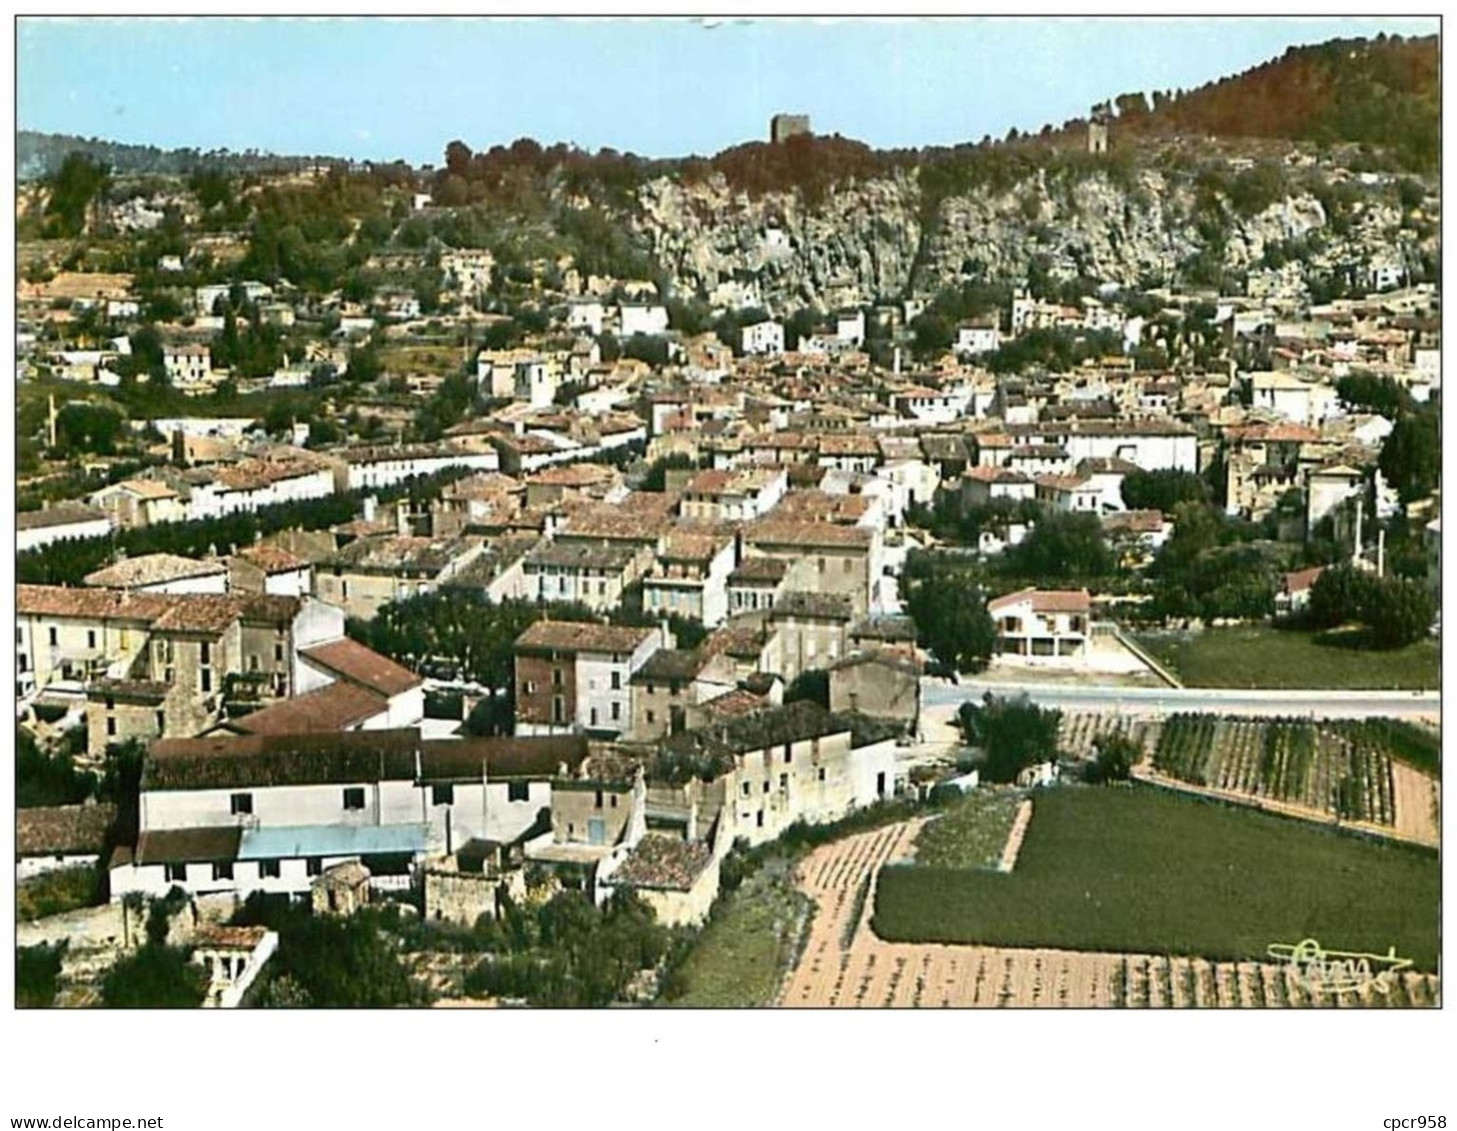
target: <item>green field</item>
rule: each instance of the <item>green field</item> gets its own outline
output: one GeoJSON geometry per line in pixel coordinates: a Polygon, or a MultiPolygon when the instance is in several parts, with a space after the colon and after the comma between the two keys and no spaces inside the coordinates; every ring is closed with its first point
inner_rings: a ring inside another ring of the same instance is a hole
{"type": "Polygon", "coordinates": [[[889,941],[944,942],[1198,956],[1219,960],[1261,959],[1268,945],[1315,938],[1329,949],[1384,953],[1392,945],[1421,970],[1436,970],[1440,874],[1435,852],[1373,842],[1265,814],[1162,792],[1150,787],[1063,788],[1038,792],[1033,817],[1013,874],[909,865],[881,870],[874,914],[874,931],[889,941]]]}
{"type": "Polygon", "coordinates": [[[1429,639],[1391,652],[1350,647],[1351,634],[1280,630],[1261,625],[1211,629],[1190,635],[1140,634],[1135,638],[1161,662],[1173,670],[1187,686],[1231,688],[1435,689],[1440,686],[1440,645],[1429,639]]]}
{"type": "Polygon", "coordinates": [[[676,991],[662,1000],[670,1006],[739,1008],[771,1005],[813,911],[810,899],[792,887],[791,873],[794,861],[783,857],[771,857],[717,908],[713,919],[694,942],[692,949],[675,975],[676,991]]]}
{"type": "Polygon", "coordinates": [[[998,865],[1023,794],[1021,790],[990,787],[973,791],[949,806],[944,814],[928,822],[917,837],[915,844],[915,858],[918,864],[935,868],[976,868],[993,869],[998,865]]]}

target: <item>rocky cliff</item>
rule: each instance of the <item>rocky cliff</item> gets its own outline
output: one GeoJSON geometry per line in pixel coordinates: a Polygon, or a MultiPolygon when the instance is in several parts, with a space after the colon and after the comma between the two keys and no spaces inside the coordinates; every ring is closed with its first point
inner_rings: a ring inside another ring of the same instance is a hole
{"type": "Polygon", "coordinates": [[[835,189],[813,208],[797,193],[736,194],[718,175],[695,185],[660,177],[638,191],[638,209],[620,219],[661,265],[679,294],[694,294],[717,306],[760,306],[779,316],[808,305],[824,309],[847,303],[929,296],[966,278],[1016,283],[1037,259],[1054,278],[1086,277],[1127,286],[1176,280],[1192,258],[1205,251],[1220,269],[1238,274],[1259,268],[1271,248],[1299,244],[1305,271],[1317,273],[1394,254],[1414,260],[1435,249],[1435,233],[1422,240],[1416,227],[1402,228],[1403,214],[1389,180],[1347,191],[1348,221],[1335,226],[1321,201],[1303,186],[1247,217],[1223,208],[1212,228],[1194,177],[1146,168],[1120,180],[1097,172],[1080,178],[1050,177],[1044,169],[1003,191],[948,196],[938,202],[927,201],[916,169],[835,189]]]}

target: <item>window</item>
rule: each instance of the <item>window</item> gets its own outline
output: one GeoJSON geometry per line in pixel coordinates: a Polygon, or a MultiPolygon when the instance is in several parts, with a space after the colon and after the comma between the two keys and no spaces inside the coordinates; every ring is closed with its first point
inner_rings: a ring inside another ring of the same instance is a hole
{"type": "Polygon", "coordinates": [[[844,558],[842,562],[843,573],[850,574],[853,569],[853,560],[849,558],[844,558]]]}
{"type": "Polygon", "coordinates": [[[232,815],[251,815],[253,811],[253,799],[251,793],[233,793],[230,798],[230,810],[232,815]]]}
{"type": "Polygon", "coordinates": [[[211,660],[210,657],[211,651],[210,642],[204,641],[200,643],[200,663],[204,665],[210,664],[211,660]]]}
{"type": "Polygon", "coordinates": [[[233,879],[233,864],[230,862],[217,862],[212,865],[212,879],[215,881],[233,879]]]}
{"type": "Polygon", "coordinates": [[[87,635],[87,647],[94,650],[96,646],[96,635],[94,630],[88,630],[87,635]]]}
{"type": "Polygon", "coordinates": [[[318,857],[309,857],[306,861],[306,874],[311,877],[321,876],[323,871],[322,858],[318,857]]]}
{"type": "Polygon", "coordinates": [[[599,717],[598,708],[594,706],[590,710],[590,725],[594,727],[598,725],[599,717]]]}
{"type": "Polygon", "coordinates": [[[779,788],[781,792],[788,793],[789,783],[789,775],[786,773],[781,773],[779,779],[779,788]]]}
{"type": "Polygon", "coordinates": [[[260,860],[258,866],[260,879],[265,878],[279,878],[281,874],[280,862],[277,860],[260,860]]]}
{"type": "Polygon", "coordinates": [[[783,760],[786,765],[790,764],[792,761],[792,744],[788,743],[784,745],[783,754],[783,760]]]}
{"type": "Polygon", "coordinates": [[[54,627],[50,627],[48,630],[48,640],[50,645],[54,647],[58,645],[58,630],[54,627]]]}
{"type": "Polygon", "coordinates": [[[742,795],[748,798],[751,794],[751,784],[748,782],[744,782],[742,786],[742,795]]]}
{"type": "Polygon", "coordinates": [[[343,580],[341,583],[342,596],[345,600],[349,597],[349,584],[347,580],[343,580]]]}
{"type": "Polygon", "coordinates": [[[821,766],[818,770],[817,779],[820,783],[826,781],[826,768],[821,766]]]}
{"type": "Polygon", "coordinates": [[[552,676],[552,686],[559,688],[563,685],[563,673],[562,669],[558,667],[553,669],[552,676]]]}
{"type": "Polygon", "coordinates": [[[768,794],[771,790],[771,781],[767,779],[763,783],[763,793],[768,794]]]}
{"type": "Polygon", "coordinates": [[[164,710],[158,710],[155,715],[156,724],[156,728],[159,735],[165,735],[166,731],[166,718],[164,710]]]}
{"type": "Polygon", "coordinates": [[[621,673],[614,670],[611,675],[610,689],[616,691],[621,690],[621,673]]]}
{"type": "Polygon", "coordinates": [[[609,796],[610,807],[615,809],[618,805],[618,798],[616,794],[613,794],[609,796]]]}
{"type": "Polygon", "coordinates": [[[167,882],[185,883],[187,876],[187,868],[185,863],[170,863],[165,865],[164,874],[167,882]]]}
{"type": "Polygon", "coordinates": [[[200,673],[201,679],[201,691],[205,694],[210,692],[212,687],[212,674],[211,669],[203,668],[200,673]]]}
{"type": "Polygon", "coordinates": [[[108,716],[106,722],[106,732],[108,737],[114,737],[117,733],[117,726],[115,716],[108,716]]]}
{"type": "Polygon", "coordinates": [[[646,724],[651,725],[655,723],[655,712],[651,709],[646,711],[646,724]]]}
{"type": "Polygon", "coordinates": [[[604,792],[598,789],[595,793],[595,807],[601,809],[604,804],[604,792]]]}
{"type": "Polygon", "coordinates": [[[343,789],[343,806],[345,810],[362,810],[365,806],[365,791],[361,786],[343,789]]]}
{"type": "Polygon", "coordinates": [[[552,701],[552,719],[553,723],[560,724],[565,721],[564,699],[560,696],[555,696],[552,701]]]}
{"type": "Polygon", "coordinates": [[[614,721],[620,721],[620,711],[621,705],[618,701],[611,702],[611,719],[614,721]]]}
{"type": "Polygon", "coordinates": [[[526,680],[522,684],[522,695],[532,695],[535,691],[535,686],[533,681],[526,680]]]}
{"type": "Polygon", "coordinates": [[[826,572],[827,564],[825,557],[820,557],[818,560],[818,572],[822,574],[826,572]]]}
{"type": "Polygon", "coordinates": [[[248,667],[250,672],[257,672],[259,669],[259,659],[257,655],[250,655],[248,659],[248,667]]]}
{"type": "Polygon", "coordinates": [[[282,644],[275,644],[274,649],[274,654],[275,662],[282,663],[284,659],[284,649],[282,644]]]}
{"type": "Polygon", "coordinates": [[[764,813],[762,809],[757,812],[756,819],[756,826],[760,828],[764,828],[764,813]]]}
{"type": "Polygon", "coordinates": [[[517,802],[526,802],[529,798],[529,783],[524,781],[512,781],[507,784],[508,801],[517,802]]]}
{"type": "Polygon", "coordinates": [[[449,805],[454,803],[454,788],[452,783],[432,784],[431,795],[433,805],[449,805]]]}

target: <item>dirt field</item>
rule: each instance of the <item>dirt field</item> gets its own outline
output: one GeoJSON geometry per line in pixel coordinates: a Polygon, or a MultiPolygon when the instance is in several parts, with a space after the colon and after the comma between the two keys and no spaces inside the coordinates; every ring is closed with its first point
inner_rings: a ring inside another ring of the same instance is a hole
{"type": "Polygon", "coordinates": [[[1439,1003],[1439,981],[1435,976],[1405,974],[1386,996],[1374,990],[1311,998],[1283,964],[1212,963],[1199,959],[966,946],[891,944],[878,939],[869,928],[875,874],[885,863],[906,859],[922,821],[913,821],[850,837],[815,850],[799,867],[798,886],[818,904],[812,930],[799,962],[789,973],[777,1004],[784,1006],[833,1007],[1128,1007],[1432,1006],[1439,1003]]]}
{"type": "Polygon", "coordinates": [[[1438,845],[1440,840],[1438,813],[1439,785],[1432,777],[1405,763],[1393,761],[1392,768],[1395,808],[1395,828],[1398,835],[1419,843],[1438,845]]]}

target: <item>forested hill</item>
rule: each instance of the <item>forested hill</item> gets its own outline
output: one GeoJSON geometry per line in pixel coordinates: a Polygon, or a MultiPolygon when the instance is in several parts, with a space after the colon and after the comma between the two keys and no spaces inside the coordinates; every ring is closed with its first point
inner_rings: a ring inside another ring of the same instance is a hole
{"type": "Polygon", "coordinates": [[[1437,37],[1409,38],[1379,36],[1374,39],[1333,40],[1320,45],[1293,47],[1279,58],[1188,92],[1154,92],[1151,107],[1141,94],[1118,98],[1119,126],[1134,132],[1200,134],[1227,137],[1279,138],[1324,143],[1361,143],[1388,148],[1408,169],[1434,170],[1440,150],[1440,67],[1437,37]]]}
{"type": "Polygon", "coordinates": [[[69,135],[20,130],[16,140],[16,174],[19,181],[34,181],[55,174],[68,154],[78,151],[102,162],[114,173],[122,175],[184,175],[200,167],[237,173],[254,172],[290,172],[315,164],[336,162],[343,159],[322,157],[282,156],[249,150],[241,153],[224,150],[203,151],[191,148],[164,150],[154,146],[137,145],[69,135]]]}

